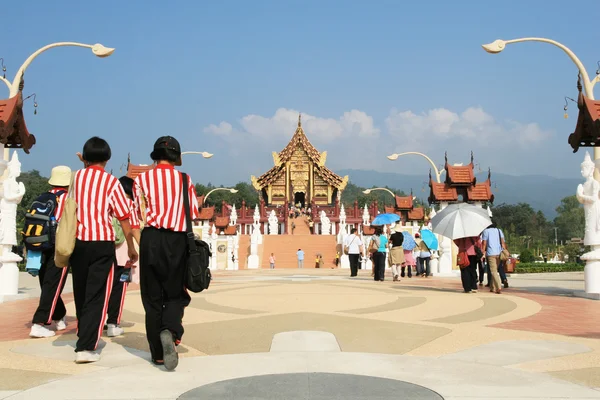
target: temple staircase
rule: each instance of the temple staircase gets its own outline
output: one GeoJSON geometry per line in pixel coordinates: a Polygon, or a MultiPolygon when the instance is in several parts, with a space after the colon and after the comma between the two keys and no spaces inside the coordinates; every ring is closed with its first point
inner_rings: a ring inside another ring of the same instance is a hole
{"type": "Polygon", "coordinates": [[[322,268],[330,268],[335,266],[334,261],[336,253],[336,236],[332,235],[311,235],[306,217],[301,217],[288,220],[288,232],[291,232],[291,223],[295,223],[294,234],[274,235],[263,235],[263,250],[261,264],[261,268],[269,268],[269,258],[271,253],[274,253],[276,260],[276,269],[285,268],[297,268],[297,249],[301,249],[305,252],[304,268],[315,268],[315,262],[316,254],[322,254],[324,263],[322,268]]]}

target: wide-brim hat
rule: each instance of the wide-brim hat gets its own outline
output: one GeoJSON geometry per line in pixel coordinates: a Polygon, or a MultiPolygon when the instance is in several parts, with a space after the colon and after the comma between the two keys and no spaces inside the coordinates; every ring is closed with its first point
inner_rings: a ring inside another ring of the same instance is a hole
{"type": "Polygon", "coordinates": [[[173,153],[178,156],[176,161],[173,163],[177,166],[182,166],[181,153],[181,148],[179,142],[174,137],[170,136],[162,136],[155,142],[153,151],[150,156],[152,160],[157,161],[164,159],[165,150],[173,153]]]}
{"type": "Polygon", "coordinates": [[[70,185],[71,181],[71,177],[72,171],[68,166],[57,166],[52,169],[50,178],[48,182],[51,186],[66,187],[70,185]]]}

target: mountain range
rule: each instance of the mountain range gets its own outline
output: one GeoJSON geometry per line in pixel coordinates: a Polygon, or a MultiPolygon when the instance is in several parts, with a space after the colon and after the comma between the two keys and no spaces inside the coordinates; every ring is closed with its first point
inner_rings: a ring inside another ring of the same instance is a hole
{"type": "MultiPolygon", "coordinates": [[[[528,203],[535,210],[541,210],[548,219],[553,219],[556,215],[556,209],[564,197],[574,195],[578,184],[583,182],[582,179],[568,178],[558,178],[541,175],[528,175],[516,176],[499,173],[492,173],[491,179],[492,183],[492,191],[495,197],[494,205],[528,203]]],[[[412,188],[413,195],[427,202],[430,190],[428,175],[413,175],[363,170],[346,169],[334,171],[341,176],[349,175],[349,181],[358,186],[369,188],[374,187],[388,187],[410,193],[412,188]]],[[[476,173],[477,182],[481,182],[487,179],[487,172],[476,173]]]]}

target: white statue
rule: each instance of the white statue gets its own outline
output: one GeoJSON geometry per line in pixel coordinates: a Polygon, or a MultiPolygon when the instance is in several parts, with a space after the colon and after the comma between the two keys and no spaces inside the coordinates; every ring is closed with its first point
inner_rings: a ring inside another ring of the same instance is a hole
{"type": "Polygon", "coordinates": [[[0,243],[2,246],[2,254],[1,261],[6,262],[19,262],[23,259],[12,252],[12,247],[17,245],[16,218],[18,205],[21,201],[25,193],[25,187],[23,183],[16,180],[21,174],[21,165],[16,150],[8,164],[8,176],[3,183],[3,197],[0,201],[0,243]]]}
{"type": "Polygon", "coordinates": [[[363,225],[368,226],[370,225],[370,215],[368,209],[367,204],[365,204],[362,219],[363,217],[363,225]]]}
{"type": "Polygon", "coordinates": [[[211,237],[212,239],[216,239],[217,237],[217,230],[215,225],[213,224],[211,228],[211,237]]]}
{"type": "Polygon", "coordinates": [[[594,175],[595,165],[587,151],[581,166],[581,174],[586,179],[585,183],[578,185],[576,194],[578,201],[584,205],[585,217],[585,231],[584,244],[592,247],[592,252],[600,250],[600,200],[599,196],[600,190],[600,183],[594,179],[594,175]]]}
{"type": "Polygon", "coordinates": [[[346,216],[345,209],[343,204],[341,204],[340,212],[339,215],[340,225],[345,225],[346,221],[346,216]]]}
{"type": "Polygon", "coordinates": [[[271,210],[268,220],[269,228],[269,235],[277,235],[278,233],[279,223],[278,219],[274,210],[271,210]]]}
{"type": "Polygon", "coordinates": [[[320,216],[321,230],[321,234],[324,235],[329,235],[330,233],[331,227],[331,223],[325,212],[325,211],[322,210],[320,216]]]}
{"type": "Polygon", "coordinates": [[[258,205],[256,205],[253,217],[253,221],[255,225],[258,225],[260,222],[260,214],[258,205]]]}
{"type": "Polygon", "coordinates": [[[230,226],[235,226],[237,223],[237,213],[236,209],[235,204],[232,206],[232,210],[230,216],[230,226]]]}

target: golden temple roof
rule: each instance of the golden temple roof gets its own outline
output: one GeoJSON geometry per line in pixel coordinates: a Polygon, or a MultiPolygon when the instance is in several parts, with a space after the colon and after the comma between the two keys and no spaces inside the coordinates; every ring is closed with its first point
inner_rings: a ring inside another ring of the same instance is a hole
{"type": "Polygon", "coordinates": [[[301,124],[301,115],[299,115],[298,124],[297,128],[290,141],[283,150],[278,153],[273,152],[274,167],[258,178],[252,177],[252,184],[258,191],[272,183],[285,172],[285,164],[290,161],[293,154],[297,147],[301,147],[307,154],[310,160],[314,165],[314,170],[316,174],[322,177],[324,181],[340,190],[344,189],[348,181],[348,177],[341,177],[326,167],[325,164],[327,156],[327,152],[320,153],[310,142],[306,136],[301,124]]]}

